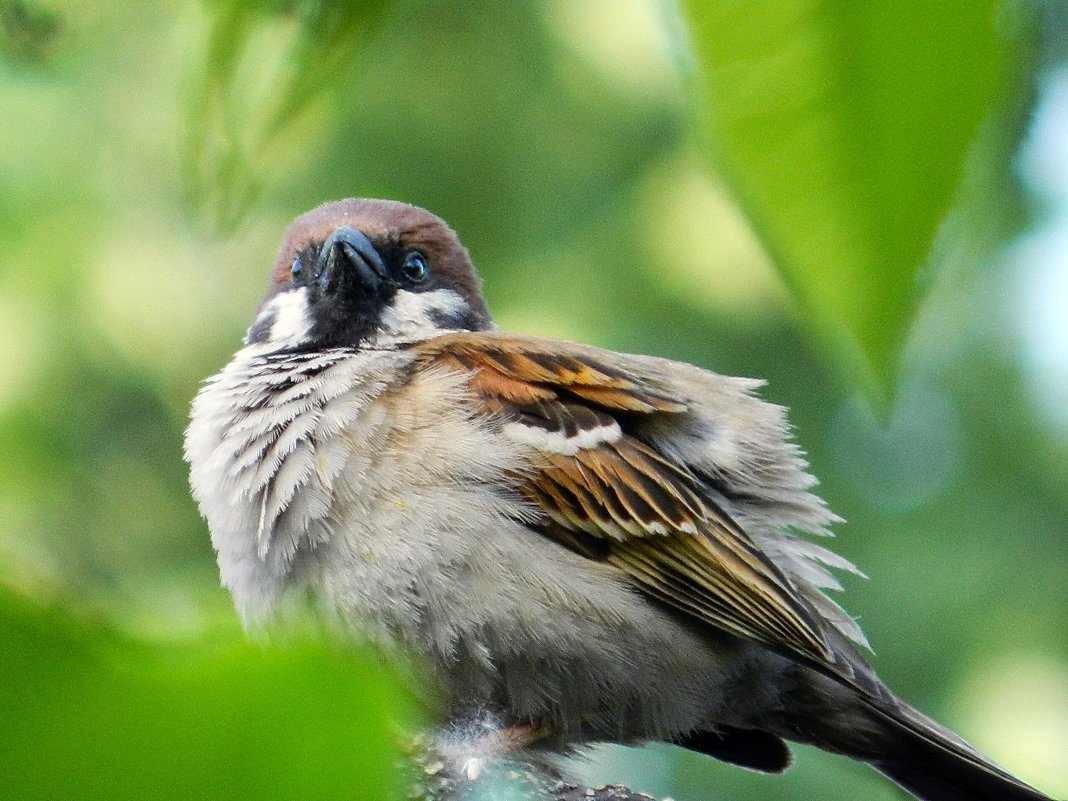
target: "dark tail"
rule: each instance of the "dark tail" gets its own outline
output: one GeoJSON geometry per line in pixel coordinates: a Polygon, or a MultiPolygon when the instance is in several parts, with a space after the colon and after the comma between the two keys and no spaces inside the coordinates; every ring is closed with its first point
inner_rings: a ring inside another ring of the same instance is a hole
{"type": "Polygon", "coordinates": [[[888,755],[868,758],[869,764],[909,792],[924,801],[1052,801],[1049,797],[1020,781],[988,760],[942,726],[911,707],[899,702],[900,706],[890,711],[875,709],[876,716],[882,718],[889,728],[888,755]]]}
{"type": "Polygon", "coordinates": [[[922,801],[1053,801],[1047,796],[1019,780],[987,759],[954,733],[895,697],[862,661],[842,659],[842,664],[855,668],[853,677],[836,677],[804,667],[793,675],[797,682],[789,686],[783,727],[775,733],[788,739],[811,744],[865,762],[922,801]]]}

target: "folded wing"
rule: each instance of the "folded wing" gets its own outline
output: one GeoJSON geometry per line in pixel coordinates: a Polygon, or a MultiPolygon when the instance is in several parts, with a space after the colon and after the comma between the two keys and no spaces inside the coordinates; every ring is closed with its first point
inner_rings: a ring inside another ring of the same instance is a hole
{"type": "Polygon", "coordinates": [[[533,450],[533,470],[520,478],[522,491],[544,514],[537,526],[543,534],[586,556],[611,566],[643,592],[710,626],[829,666],[835,658],[826,638],[826,626],[776,564],[716,501],[705,480],[640,433],[648,422],[659,417],[682,418],[690,413],[690,401],[657,376],[609,364],[596,349],[531,338],[483,333],[461,333],[438,338],[419,345],[421,359],[470,374],[470,386],[501,421],[503,433],[533,450]]]}

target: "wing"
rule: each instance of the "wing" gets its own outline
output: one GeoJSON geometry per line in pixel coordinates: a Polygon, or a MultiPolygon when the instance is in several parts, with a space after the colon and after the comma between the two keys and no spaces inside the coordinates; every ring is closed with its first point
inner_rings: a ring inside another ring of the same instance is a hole
{"type": "Polygon", "coordinates": [[[834,661],[820,621],[775,564],[717,502],[700,478],[639,435],[642,424],[657,416],[682,417],[689,413],[688,401],[660,377],[609,365],[604,352],[567,343],[491,333],[457,333],[429,340],[417,346],[422,362],[460,370],[470,375],[470,386],[502,421],[502,432],[535,451],[535,468],[523,479],[522,492],[545,513],[538,530],[577,552],[612,566],[643,592],[708,625],[826,665],[834,661]]]}

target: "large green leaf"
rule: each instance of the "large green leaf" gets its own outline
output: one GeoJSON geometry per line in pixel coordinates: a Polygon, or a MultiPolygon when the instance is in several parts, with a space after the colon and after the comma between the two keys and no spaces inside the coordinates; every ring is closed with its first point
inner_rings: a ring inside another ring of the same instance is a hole
{"type": "Polygon", "coordinates": [[[1010,49],[999,31],[997,0],[850,2],[843,0],[686,0],[694,47],[704,74],[705,110],[714,153],[798,299],[807,325],[870,386],[872,377],[883,390],[891,385],[896,359],[920,299],[917,278],[960,181],[966,154],[1000,89],[1010,49]]]}
{"type": "Polygon", "coordinates": [[[186,801],[190,799],[369,801],[399,797],[394,719],[406,707],[397,684],[367,655],[308,640],[261,649],[243,642],[238,634],[229,631],[219,642],[154,647],[78,621],[60,610],[44,608],[0,594],[0,797],[25,801],[143,799],[186,801]]]}

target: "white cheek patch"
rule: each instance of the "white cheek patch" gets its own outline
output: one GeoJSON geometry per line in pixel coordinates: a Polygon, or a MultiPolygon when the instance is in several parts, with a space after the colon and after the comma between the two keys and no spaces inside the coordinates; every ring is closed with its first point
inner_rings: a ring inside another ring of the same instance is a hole
{"type": "Polygon", "coordinates": [[[277,294],[260,313],[246,335],[246,343],[263,343],[289,346],[303,344],[308,338],[312,323],[309,311],[307,286],[277,294]]]}
{"type": "Polygon", "coordinates": [[[581,430],[570,436],[561,431],[552,431],[518,422],[507,423],[502,428],[502,432],[511,439],[542,451],[568,456],[576,454],[579,450],[595,448],[603,443],[611,443],[619,441],[622,436],[622,432],[618,423],[614,420],[609,424],[581,430]]]}
{"type": "Polygon", "coordinates": [[[460,295],[448,288],[419,293],[402,290],[397,291],[391,304],[382,311],[378,333],[374,338],[374,343],[381,346],[397,343],[414,342],[433,337],[452,329],[445,321],[459,318],[469,312],[469,307],[460,295]]]}
{"type": "Polygon", "coordinates": [[[273,299],[270,305],[275,311],[276,317],[271,329],[270,339],[277,342],[284,341],[302,341],[306,339],[309,333],[312,321],[309,314],[308,299],[308,290],[305,286],[298,289],[283,293],[273,299]]]}

